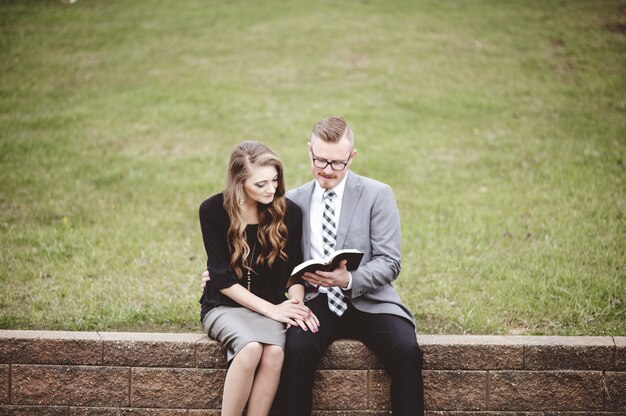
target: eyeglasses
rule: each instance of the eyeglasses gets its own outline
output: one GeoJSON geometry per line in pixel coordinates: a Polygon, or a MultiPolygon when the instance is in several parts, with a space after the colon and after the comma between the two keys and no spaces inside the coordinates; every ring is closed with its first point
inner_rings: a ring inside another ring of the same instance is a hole
{"type": "Polygon", "coordinates": [[[337,160],[329,161],[324,159],[316,158],[312,150],[311,151],[313,164],[316,168],[320,169],[324,169],[330,165],[332,170],[336,171],[340,171],[344,170],[350,161],[352,156],[352,151],[348,158],[345,162],[343,161],[335,161],[337,160]]]}

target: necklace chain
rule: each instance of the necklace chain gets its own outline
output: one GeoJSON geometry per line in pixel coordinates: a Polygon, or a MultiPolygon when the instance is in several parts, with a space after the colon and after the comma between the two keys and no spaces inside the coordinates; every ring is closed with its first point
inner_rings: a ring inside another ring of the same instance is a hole
{"type": "Polygon", "coordinates": [[[250,291],[251,289],[251,273],[254,260],[254,256],[256,248],[257,241],[255,240],[252,251],[251,256],[249,253],[247,260],[247,276],[246,274],[247,282],[247,290],[250,291]]]}

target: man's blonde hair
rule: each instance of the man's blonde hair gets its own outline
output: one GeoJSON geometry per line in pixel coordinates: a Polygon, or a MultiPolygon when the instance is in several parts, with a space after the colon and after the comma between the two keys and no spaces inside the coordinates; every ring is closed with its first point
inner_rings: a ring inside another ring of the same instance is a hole
{"type": "Polygon", "coordinates": [[[349,141],[351,145],[354,145],[354,136],[352,130],[345,119],[341,116],[330,116],[332,117],[327,117],[317,122],[313,129],[312,137],[318,137],[325,142],[332,143],[337,143],[344,137],[349,141]]]}

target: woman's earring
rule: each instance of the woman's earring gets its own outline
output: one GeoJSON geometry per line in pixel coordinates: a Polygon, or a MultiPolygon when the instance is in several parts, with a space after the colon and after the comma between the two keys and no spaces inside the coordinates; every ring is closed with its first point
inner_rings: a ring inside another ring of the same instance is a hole
{"type": "Polygon", "coordinates": [[[240,205],[243,205],[244,201],[244,198],[242,197],[240,197],[239,202],[240,205]]]}

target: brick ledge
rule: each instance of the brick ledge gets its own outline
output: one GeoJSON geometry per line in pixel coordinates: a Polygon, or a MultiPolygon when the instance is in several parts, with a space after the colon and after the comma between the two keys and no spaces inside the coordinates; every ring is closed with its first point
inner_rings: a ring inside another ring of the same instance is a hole
{"type": "MultiPolygon", "coordinates": [[[[225,354],[221,347],[201,333],[139,333],[0,330],[0,414],[85,415],[218,415],[225,367],[225,354]]],[[[424,374],[427,408],[432,415],[475,415],[537,414],[626,414],[626,337],[467,336],[449,335],[417,335],[424,354],[424,374]]],[[[388,415],[389,379],[376,357],[359,341],[342,340],[334,343],[320,364],[314,392],[316,415],[388,415]],[[339,390],[343,392],[339,401],[330,399],[339,390]]]]}

